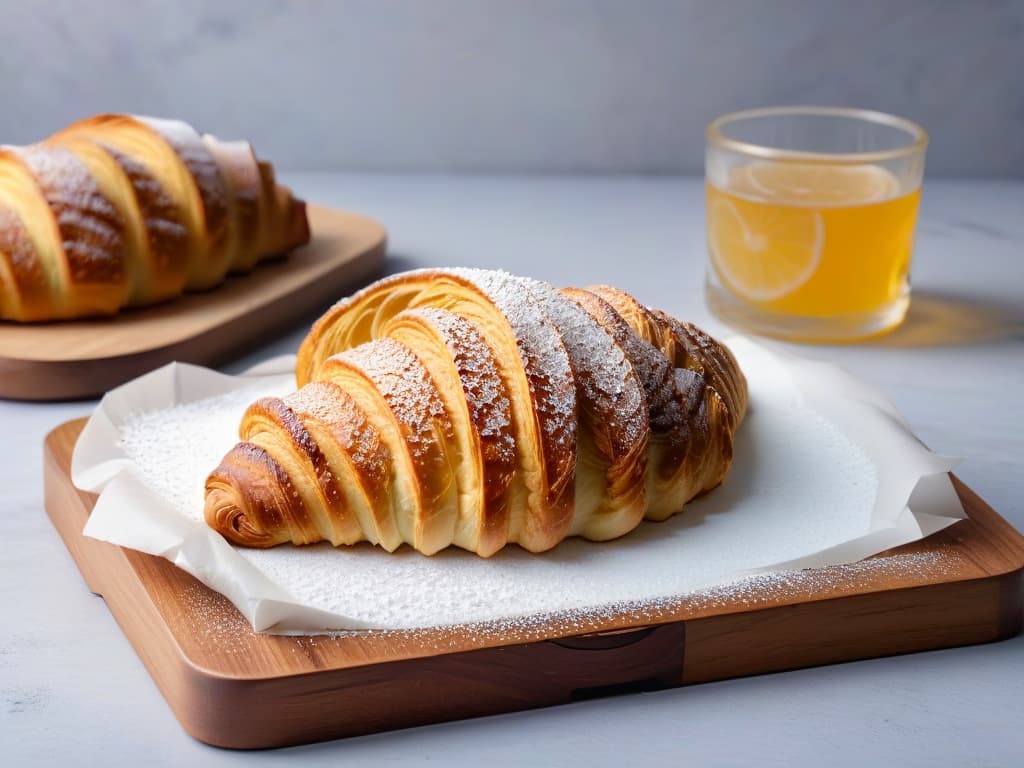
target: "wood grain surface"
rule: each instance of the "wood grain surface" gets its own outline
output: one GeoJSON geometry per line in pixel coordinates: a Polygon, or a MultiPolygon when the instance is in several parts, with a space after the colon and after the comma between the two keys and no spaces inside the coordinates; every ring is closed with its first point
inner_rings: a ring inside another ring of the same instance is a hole
{"type": "Polygon", "coordinates": [[[310,243],[282,258],[257,267],[251,274],[230,277],[224,284],[207,292],[193,293],[156,306],[126,311],[109,318],[26,324],[0,321],[0,397],[29,400],[59,400],[92,397],[173,360],[213,366],[266,341],[266,337],[316,313],[380,270],[385,252],[386,234],[380,223],[358,214],[312,205],[308,209],[312,236],[310,243]]]}
{"type": "Polygon", "coordinates": [[[183,726],[197,739],[228,748],[257,748],[298,744],[421,724],[569,702],[573,700],[1005,638],[1020,631],[1023,601],[1024,538],[971,491],[953,478],[969,518],[933,536],[855,564],[756,578],[745,586],[685,596],[656,608],[481,627],[289,637],[256,634],[230,603],[166,560],[83,537],[81,531],[96,497],[74,488],[69,478],[70,456],[84,419],[63,424],[48,435],[44,453],[45,507],[91,590],[102,596],[183,726]]]}

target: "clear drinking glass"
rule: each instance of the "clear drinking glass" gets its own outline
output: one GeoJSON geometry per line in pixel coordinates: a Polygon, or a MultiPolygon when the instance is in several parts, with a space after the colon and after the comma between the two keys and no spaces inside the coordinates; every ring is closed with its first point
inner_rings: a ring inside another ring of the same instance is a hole
{"type": "Polygon", "coordinates": [[[719,117],[706,130],[706,230],[710,261],[706,279],[707,305],[721,320],[748,330],[789,339],[822,342],[864,338],[889,331],[903,320],[910,302],[909,272],[927,141],[926,131],[911,121],[883,113],[857,109],[817,107],[778,107],[743,111],[719,117]]]}

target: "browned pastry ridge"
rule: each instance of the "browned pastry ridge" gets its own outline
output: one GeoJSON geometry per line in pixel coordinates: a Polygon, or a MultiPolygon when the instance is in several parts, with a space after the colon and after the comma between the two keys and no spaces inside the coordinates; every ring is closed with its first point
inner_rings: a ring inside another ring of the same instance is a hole
{"type": "Polygon", "coordinates": [[[570,535],[605,541],[625,534],[644,520],[663,520],[681,511],[687,502],[723,482],[732,460],[734,435],[746,411],[747,382],[728,349],[691,324],[642,306],[632,296],[609,286],[564,289],[497,271],[453,269],[409,272],[382,280],[334,306],[316,323],[300,348],[297,365],[298,391],[283,398],[265,398],[251,405],[242,419],[239,442],[207,478],[206,522],[234,544],[258,547],[328,541],[337,546],[366,540],[392,551],[405,543],[428,555],[452,545],[489,557],[510,542],[537,553],[551,548],[570,535]]]}
{"type": "Polygon", "coordinates": [[[109,315],[126,306],[146,305],[219,284],[229,272],[246,272],[262,259],[285,252],[308,241],[309,232],[304,203],[275,181],[272,166],[258,160],[247,142],[224,142],[200,134],[181,121],[121,115],[99,115],[69,126],[43,142],[24,147],[0,147],[0,320],[38,321],[109,315]]]}

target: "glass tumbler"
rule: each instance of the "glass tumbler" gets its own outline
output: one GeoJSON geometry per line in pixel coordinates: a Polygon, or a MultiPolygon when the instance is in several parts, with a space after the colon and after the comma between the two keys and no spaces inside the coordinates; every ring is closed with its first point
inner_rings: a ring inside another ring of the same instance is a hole
{"type": "Polygon", "coordinates": [[[707,245],[709,256],[705,290],[709,308],[723,321],[746,330],[793,340],[823,342],[862,339],[892,330],[903,320],[910,302],[909,274],[927,140],[924,129],[909,120],[869,110],[823,107],[778,107],[742,111],[717,118],[707,127],[705,164],[707,245]]]}

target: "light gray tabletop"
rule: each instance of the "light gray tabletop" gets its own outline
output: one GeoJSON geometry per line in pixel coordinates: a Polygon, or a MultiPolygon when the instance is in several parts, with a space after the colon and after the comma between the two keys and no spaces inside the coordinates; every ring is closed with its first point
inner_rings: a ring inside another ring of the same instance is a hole
{"type": "MultiPolygon", "coordinates": [[[[301,761],[305,765],[440,763],[448,766],[563,765],[1020,765],[1024,750],[1024,639],[745,679],[395,732],[276,752],[234,753],[206,747],[184,733],[100,598],[91,596],[42,508],[41,441],[50,427],[90,411],[92,403],[38,405],[0,401],[0,616],[0,764],[223,765],[301,761]]],[[[926,443],[938,452],[966,457],[956,472],[1020,530],[1024,524],[1024,182],[928,181],[925,190],[913,272],[915,298],[906,324],[890,336],[861,346],[799,347],[800,352],[840,363],[888,392],[926,443]]],[[[702,183],[695,179],[293,175],[287,179],[308,200],[362,211],[383,221],[391,232],[389,270],[452,264],[505,268],[566,285],[613,282],[652,304],[721,332],[703,304],[701,289],[704,257],[702,183]]],[[[306,329],[299,328],[224,368],[236,370],[296,347],[306,329]]]]}

